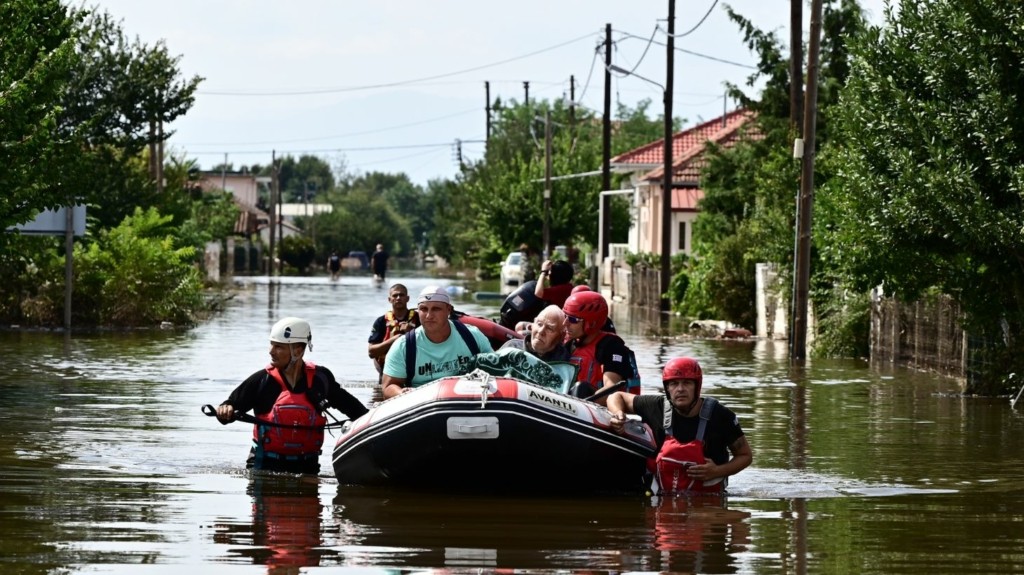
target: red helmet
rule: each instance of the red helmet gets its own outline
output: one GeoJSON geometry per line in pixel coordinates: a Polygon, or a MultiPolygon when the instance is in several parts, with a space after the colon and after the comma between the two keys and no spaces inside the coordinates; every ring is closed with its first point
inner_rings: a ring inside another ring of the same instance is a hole
{"type": "Polygon", "coordinates": [[[702,384],[702,371],[700,365],[697,360],[689,357],[679,357],[671,359],[664,367],[662,375],[663,385],[670,381],[679,380],[696,380],[695,397],[699,397],[702,384]]]}
{"type": "Polygon", "coordinates": [[[601,294],[591,291],[583,291],[578,293],[571,294],[566,300],[563,306],[563,312],[568,316],[572,316],[583,320],[584,333],[589,335],[600,330],[608,319],[608,304],[601,294]]]}
{"type": "Polygon", "coordinates": [[[593,291],[586,285],[576,285],[571,291],[572,294],[574,294],[587,291],[593,291]]]}

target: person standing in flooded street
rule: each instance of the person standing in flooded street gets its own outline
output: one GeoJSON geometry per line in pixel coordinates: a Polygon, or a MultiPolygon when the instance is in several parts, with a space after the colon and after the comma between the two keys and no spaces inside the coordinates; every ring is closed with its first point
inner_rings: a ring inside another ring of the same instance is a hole
{"type": "Polygon", "coordinates": [[[308,322],[300,318],[286,317],[275,323],[270,332],[270,350],[271,362],[265,369],[255,372],[242,382],[216,410],[216,416],[222,424],[232,423],[237,416],[252,409],[259,423],[254,425],[253,444],[247,462],[247,468],[318,475],[320,468],[319,458],[324,439],[325,411],[328,406],[336,408],[353,420],[368,411],[361,402],[342,388],[331,371],[303,359],[307,349],[312,352],[312,335],[308,322]]]}
{"type": "Polygon", "coordinates": [[[702,370],[696,359],[680,356],[669,361],[663,369],[662,381],[665,395],[635,395],[619,392],[609,396],[606,405],[612,416],[611,427],[618,433],[624,433],[625,414],[637,414],[654,432],[659,451],[656,462],[654,493],[697,492],[719,494],[725,493],[728,477],[741,471],[752,463],[753,454],[735,413],[711,397],[701,397],[700,392],[703,380],[702,370]]]}

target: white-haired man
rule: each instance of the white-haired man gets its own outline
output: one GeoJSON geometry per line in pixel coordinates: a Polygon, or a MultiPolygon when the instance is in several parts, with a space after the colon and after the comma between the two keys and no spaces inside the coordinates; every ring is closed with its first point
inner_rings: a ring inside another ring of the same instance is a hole
{"type": "Polygon", "coordinates": [[[552,304],[543,309],[536,317],[529,327],[524,339],[512,339],[503,344],[502,348],[522,349],[546,362],[555,361],[569,361],[571,355],[564,343],[565,337],[565,316],[561,308],[552,304]]]}

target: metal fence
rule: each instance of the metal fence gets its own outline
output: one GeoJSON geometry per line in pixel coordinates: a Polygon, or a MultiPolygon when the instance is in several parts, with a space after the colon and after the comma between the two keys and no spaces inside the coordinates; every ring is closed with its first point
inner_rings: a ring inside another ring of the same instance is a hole
{"type": "Polygon", "coordinates": [[[872,362],[889,362],[960,378],[964,378],[967,372],[968,340],[962,325],[962,313],[958,304],[949,296],[939,295],[908,303],[884,296],[876,290],[872,295],[870,340],[871,358],[872,362]]]}

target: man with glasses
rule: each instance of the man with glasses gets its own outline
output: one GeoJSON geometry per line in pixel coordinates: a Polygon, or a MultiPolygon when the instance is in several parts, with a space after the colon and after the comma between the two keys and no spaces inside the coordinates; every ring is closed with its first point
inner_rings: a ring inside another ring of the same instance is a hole
{"type": "Polygon", "coordinates": [[[403,284],[397,283],[390,286],[388,299],[391,306],[390,310],[375,320],[368,340],[369,344],[368,353],[378,373],[378,383],[381,383],[383,365],[386,355],[396,340],[406,333],[420,325],[419,318],[416,310],[408,308],[409,297],[408,290],[403,284]]]}
{"type": "MultiPolygon", "coordinates": [[[[575,395],[586,398],[605,388],[610,388],[624,381],[628,391],[635,394],[640,393],[640,381],[634,355],[619,336],[603,329],[608,318],[608,304],[601,294],[591,291],[582,291],[573,294],[567,299],[563,308],[566,332],[572,351],[570,361],[579,367],[578,382],[575,395]]],[[[603,403],[603,397],[598,403],[603,403]]]]}
{"type": "Polygon", "coordinates": [[[565,315],[557,305],[549,305],[538,314],[530,326],[524,339],[511,339],[502,345],[502,348],[522,349],[546,362],[557,361],[567,362],[570,358],[569,352],[564,343],[565,331],[565,315]]]}

